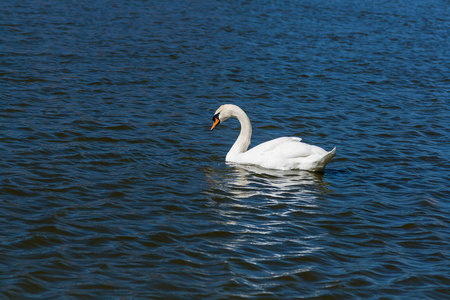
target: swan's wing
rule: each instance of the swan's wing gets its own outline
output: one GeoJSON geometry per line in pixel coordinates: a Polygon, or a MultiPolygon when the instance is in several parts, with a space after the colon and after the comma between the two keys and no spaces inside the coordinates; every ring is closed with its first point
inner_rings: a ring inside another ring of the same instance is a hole
{"type": "Polygon", "coordinates": [[[266,153],[273,150],[282,145],[290,142],[299,143],[301,140],[301,138],[295,137],[279,137],[281,138],[274,139],[260,144],[254,147],[247,151],[247,153],[252,154],[261,154],[266,153]]]}
{"type": "Polygon", "coordinates": [[[265,156],[272,159],[285,159],[302,158],[317,154],[321,156],[328,154],[325,150],[317,146],[306,144],[301,142],[301,138],[293,137],[282,137],[261,144],[247,151],[249,155],[254,156],[265,156]]]}
{"type": "Polygon", "coordinates": [[[275,148],[270,152],[270,156],[275,157],[282,159],[303,158],[316,154],[321,155],[325,155],[327,152],[321,148],[316,146],[307,144],[297,141],[286,141],[275,148]]]}

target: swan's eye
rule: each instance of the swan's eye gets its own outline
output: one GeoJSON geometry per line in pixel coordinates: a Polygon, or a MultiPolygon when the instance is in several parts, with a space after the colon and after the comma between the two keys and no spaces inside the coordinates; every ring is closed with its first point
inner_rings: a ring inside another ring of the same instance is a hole
{"type": "Polygon", "coordinates": [[[219,117],[219,113],[218,113],[216,114],[212,117],[213,122],[214,121],[217,119],[218,119],[220,123],[219,117]]]}

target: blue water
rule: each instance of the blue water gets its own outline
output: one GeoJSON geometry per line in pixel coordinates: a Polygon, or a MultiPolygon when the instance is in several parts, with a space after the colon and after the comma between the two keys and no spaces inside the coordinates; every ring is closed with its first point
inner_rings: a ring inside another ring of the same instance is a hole
{"type": "Polygon", "coordinates": [[[450,293],[449,257],[450,183],[450,72],[449,63],[450,10],[448,1],[182,1],[1,1],[0,11],[0,298],[5,299],[333,299],[446,299],[450,293]],[[211,133],[211,116],[222,103],[235,103],[247,112],[253,124],[253,145],[281,136],[300,136],[304,141],[329,150],[337,146],[337,155],[322,173],[270,171],[251,166],[227,165],[223,159],[239,133],[239,122],[230,120],[211,133]]]}

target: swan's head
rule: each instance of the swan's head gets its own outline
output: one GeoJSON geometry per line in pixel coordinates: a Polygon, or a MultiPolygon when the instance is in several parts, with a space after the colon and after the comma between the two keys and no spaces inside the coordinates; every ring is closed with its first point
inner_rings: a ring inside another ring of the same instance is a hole
{"type": "Polygon", "coordinates": [[[222,122],[233,116],[234,110],[233,110],[235,105],[228,104],[224,104],[217,109],[213,117],[212,116],[213,124],[211,128],[211,131],[216,127],[222,122]]]}

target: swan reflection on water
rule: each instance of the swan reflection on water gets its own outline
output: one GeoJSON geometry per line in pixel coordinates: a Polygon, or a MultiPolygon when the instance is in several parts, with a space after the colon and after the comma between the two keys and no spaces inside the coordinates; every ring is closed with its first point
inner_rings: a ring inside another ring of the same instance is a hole
{"type": "Polygon", "coordinates": [[[288,171],[267,169],[258,166],[230,163],[226,163],[228,168],[223,169],[208,167],[205,171],[206,179],[214,190],[218,189],[230,196],[238,198],[248,198],[256,196],[265,196],[273,200],[277,199],[281,201],[283,199],[288,200],[294,198],[298,200],[304,200],[309,201],[314,200],[316,196],[331,193],[330,184],[323,180],[324,174],[305,171],[293,170],[288,171]]]}
{"type": "MultiPolygon", "coordinates": [[[[260,261],[278,262],[284,259],[307,259],[315,255],[323,247],[311,246],[311,240],[324,240],[327,233],[324,232],[311,223],[311,216],[323,214],[321,203],[322,195],[330,192],[329,185],[323,179],[323,174],[304,171],[285,171],[266,169],[257,166],[247,165],[239,165],[227,163],[224,169],[222,165],[215,167],[209,166],[204,170],[209,187],[207,192],[211,200],[208,206],[213,214],[220,217],[216,222],[224,225],[226,229],[236,233],[233,238],[222,243],[222,247],[232,251],[245,253],[249,246],[263,250],[260,254],[248,253],[249,257],[257,256],[260,261]]],[[[309,271],[312,267],[299,265],[286,272],[286,274],[297,274],[309,271]]]]}

